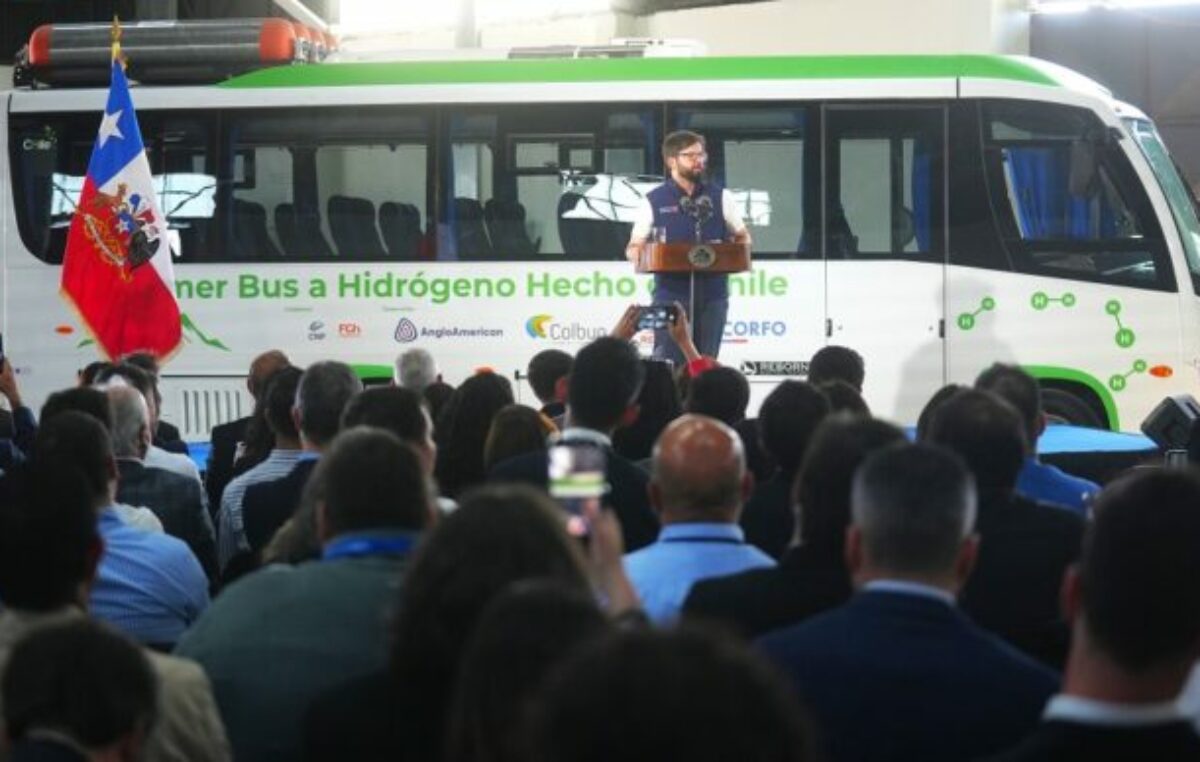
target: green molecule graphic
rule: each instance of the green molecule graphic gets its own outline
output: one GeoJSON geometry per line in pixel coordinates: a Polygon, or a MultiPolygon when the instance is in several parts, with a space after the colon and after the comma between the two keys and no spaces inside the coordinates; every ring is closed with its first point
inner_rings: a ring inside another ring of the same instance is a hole
{"type": "Polygon", "coordinates": [[[1108,383],[1109,387],[1116,392],[1123,391],[1127,386],[1129,377],[1136,374],[1145,373],[1148,367],[1148,363],[1144,359],[1139,359],[1134,361],[1130,370],[1123,374],[1117,374],[1110,377],[1108,383]]]}
{"type": "Polygon", "coordinates": [[[1119,348],[1127,349],[1133,346],[1136,340],[1136,335],[1131,329],[1125,326],[1121,320],[1120,315],[1122,307],[1119,301],[1115,300],[1109,300],[1105,306],[1105,312],[1114,318],[1118,329],[1114,337],[1115,342],[1119,348]]]}
{"type": "Polygon", "coordinates": [[[981,300],[979,308],[972,312],[963,312],[957,317],[956,322],[959,328],[964,331],[972,330],[976,325],[978,316],[982,313],[993,310],[996,305],[994,298],[990,297],[985,297],[981,300]]]}
{"type": "Polygon", "coordinates": [[[1069,292],[1065,293],[1060,297],[1052,297],[1041,291],[1033,293],[1030,300],[1032,308],[1039,311],[1045,310],[1052,304],[1057,302],[1068,308],[1072,307],[1076,304],[1076,299],[1075,295],[1069,292]]]}

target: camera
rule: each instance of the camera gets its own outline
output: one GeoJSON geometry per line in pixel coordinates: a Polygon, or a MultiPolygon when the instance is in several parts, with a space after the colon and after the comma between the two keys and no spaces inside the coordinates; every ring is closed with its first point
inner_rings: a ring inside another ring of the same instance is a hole
{"type": "Polygon", "coordinates": [[[676,323],[677,317],[674,305],[668,304],[656,304],[642,307],[637,324],[637,330],[658,330],[665,329],[676,323]]]}

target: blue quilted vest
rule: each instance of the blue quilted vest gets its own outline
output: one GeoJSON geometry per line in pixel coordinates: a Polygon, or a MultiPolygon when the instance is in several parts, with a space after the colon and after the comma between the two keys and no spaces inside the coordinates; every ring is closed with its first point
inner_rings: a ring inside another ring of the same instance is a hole
{"type": "MultiPolygon", "coordinates": [[[[667,242],[696,242],[695,219],[682,211],[680,202],[685,195],[681,188],[669,179],[665,183],[649,192],[647,196],[652,208],[654,228],[665,228],[667,242]]],[[[712,200],[712,215],[701,227],[701,242],[726,241],[727,230],[722,207],[723,188],[715,184],[697,184],[691,199],[707,196],[712,200]]],[[[688,275],[658,274],[655,281],[654,302],[660,303],[678,300],[687,308],[690,279],[688,275]]],[[[723,274],[701,274],[696,276],[696,300],[725,299],[728,295],[727,276],[723,274]]]]}

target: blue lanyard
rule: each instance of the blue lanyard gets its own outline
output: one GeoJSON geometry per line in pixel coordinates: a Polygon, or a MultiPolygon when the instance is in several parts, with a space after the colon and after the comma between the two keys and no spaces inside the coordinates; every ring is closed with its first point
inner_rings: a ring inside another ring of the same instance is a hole
{"type": "Polygon", "coordinates": [[[345,558],[356,558],[374,556],[398,556],[403,555],[410,551],[416,542],[416,537],[370,538],[352,537],[340,540],[335,540],[328,544],[322,553],[322,559],[326,561],[345,558]]]}

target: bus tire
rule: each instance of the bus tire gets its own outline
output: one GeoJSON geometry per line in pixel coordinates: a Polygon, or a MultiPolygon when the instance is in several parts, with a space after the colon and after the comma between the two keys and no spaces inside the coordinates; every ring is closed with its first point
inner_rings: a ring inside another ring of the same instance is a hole
{"type": "MultiPolygon", "coordinates": [[[[1042,392],[1043,409],[1049,424],[1066,424],[1091,428],[1108,429],[1105,420],[1106,416],[1102,415],[1091,401],[1083,399],[1079,393],[1059,388],[1048,388],[1043,385],[1042,392]]],[[[1091,392],[1083,392],[1090,396],[1091,392]]]]}

